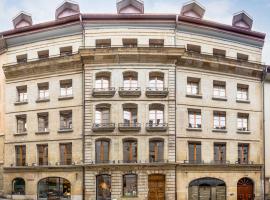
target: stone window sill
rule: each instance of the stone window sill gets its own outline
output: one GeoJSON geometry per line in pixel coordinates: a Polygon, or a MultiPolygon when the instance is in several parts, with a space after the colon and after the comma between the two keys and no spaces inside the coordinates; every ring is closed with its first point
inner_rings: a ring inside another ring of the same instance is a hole
{"type": "Polygon", "coordinates": [[[202,99],[202,95],[200,94],[186,94],[186,97],[193,98],[197,98],[202,99]]]}
{"type": "Polygon", "coordinates": [[[49,99],[37,99],[36,102],[37,103],[49,102],[51,100],[49,99]]]}
{"type": "Polygon", "coordinates": [[[239,103],[243,103],[250,104],[250,100],[241,100],[237,99],[236,102],[239,103]]]}
{"type": "Polygon", "coordinates": [[[69,100],[75,98],[72,96],[62,96],[58,97],[59,102],[60,101],[65,100],[69,100]]]}
{"type": "Polygon", "coordinates": [[[225,129],[213,129],[212,132],[225,133],[227,133],[227,130],[225,129]]]}
{"type": "Polygon", "coordinates": [[[57,131],[59,132],[57,133],[68,133],[73,132],[73,129],[61,129],[57,131]]]}
{"type": "Polygon", "coordinates": [[[221,101],[227,101],[227,98],[225,97],[212,97],[212,100],[221,101]]]}
{"type": "Polygon", "coordinates": [[[20,133],[15,133],[14,136],[22,136],[27,135],[27,132],[24,132],[20,133]]]}
{"type": "Polygon", "coordinates": [[[202,130],[202,128],[188,128],[185,130],[190,131],[194,131],[201,132],[202,130]]]}
{"type": "Polygon", "coordinates": [[[25,101],[21,102],[15,102],[14,105],[23,105],[28,104],[28,101],[25,101]]]}
{"type": "Polygon", "coordinates": [[[48,131],[39,131],[41,132],[37,132],[34,134],[39,135],[45,135],[51,133],[48,131]]]}
{"type": "Polygon", "coordinates": [[[245,131],[237,130],[237,133],[240,134],[251,134],[251,131],[245,131]]]}

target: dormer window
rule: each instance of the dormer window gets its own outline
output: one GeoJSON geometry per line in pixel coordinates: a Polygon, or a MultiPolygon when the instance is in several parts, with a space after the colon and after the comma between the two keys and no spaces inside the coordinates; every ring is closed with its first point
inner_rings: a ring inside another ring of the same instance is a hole
{"type": "Polygon", "coordinates": [[[164,47],[164,40],[162,39],[149,39],[149,46],[152,47],[164,47]]]}
{"type": "Polygon", "coordinates": [[[72,46],[67,46],[69,47],[61,47],[60,50],[60,56],[65,56],[72,55],[72,46]]]}
{"type": "Polygon", "coordinates": [[[38,54],[38,58],[41,59],[45,59],[49,58],[49,50],[45,50],[43,51],[39,51],[38,54]]]}
{"type": "Polygon", "coordinates": [[[28,62],[27,61],[27,54],[22,54],[24,55],[19,55],[15,58],[17,58],[17,63],[19,64],[28,62]]]}
{"type": "Polygon", "coordinates": [[[187,51],[192,52],[201,53],[201,46],[197,45],[189,44],[187,44],[187,51]]]}
{"type": "Polygon", "coordinates": [[[205,12],[205,8],[196,1],[193,1],[189,2],[183,5],[182,9],[180,14],[183,16],[196,18],[201,19],[203,18],[205,12]]]}
{"type": "Polygon", "coordinates": [[[96,42],[96,47],[99,48],[107,48],[111,47],[111,39],[97,39],[96,42]]]}
{"type": "Polygon", "coordinates": [[[123,39],[122,42],[123,42],[123,46],[128,48],[137,47],[137,42],[138,44],[137,39],[133,38],[128,38],[130,39],[126,38],[128,39],[123,39]]]}

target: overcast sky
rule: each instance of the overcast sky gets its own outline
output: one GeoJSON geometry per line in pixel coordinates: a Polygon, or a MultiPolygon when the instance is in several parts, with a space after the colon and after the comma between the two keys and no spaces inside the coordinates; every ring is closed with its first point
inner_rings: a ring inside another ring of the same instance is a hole
{"type": "MultiPolygon", "coordinates": [[[[227,24],[231,24],[233,14],[239,11],[244,10],[252,16],[254,20],[253,30],[263,32],[270,35],[270,0],[198,0],[206,8],[205,19],[212,20],[227,24]]],[[[0,32],[12,28],[12,18],[22,10],[32,14],[34,23],[42,22],[54,19],[54,14],[55,8],[61,4],[64,0],[0,0],[0,32]]],[[[189,0],[144,0],[145,4],[145,13],[179,13],[183,4],[189,0]]],[[[116,13],[116,0],[75,0],[80,4],[81,13],[116,13]]],[[[263,61],[270,65],[270,40],[267,36],[263,54],[263,61]]]]}

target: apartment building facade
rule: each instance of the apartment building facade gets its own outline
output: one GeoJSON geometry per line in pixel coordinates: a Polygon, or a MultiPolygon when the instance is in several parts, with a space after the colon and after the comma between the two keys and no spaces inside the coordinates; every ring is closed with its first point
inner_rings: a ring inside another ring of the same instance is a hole
{"type": "Polygon", "coordinates": [[[264,195],[263,164],[263,147],[263,97],[261,79],[263,71],[260,61],[265,34],[252,31],[252,20],[245,12],[235,13],[231,26],[209,21],[203,19],[205,9],[198,2],[190,2],[184,5],[179,15],[171,14],[145,14],[143,1],[117,1],[117,14],[81,14],[79,5],[70,1],[66,1],[56,9],[56,21],[33,25],[30,15],[22,13],[13,20],[15,29],[2,33],[8,46],[6,62],[3,67],[5,78],[6,122],[5,134],[4,193],[15,198],[46,199],[52,198],[101,200],[106,199],[190,199],[229,199],[262,199],[264,195]]]}

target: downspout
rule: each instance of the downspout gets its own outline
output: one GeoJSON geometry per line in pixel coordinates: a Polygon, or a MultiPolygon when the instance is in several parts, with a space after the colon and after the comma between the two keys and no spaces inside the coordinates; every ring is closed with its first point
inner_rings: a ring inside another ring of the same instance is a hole
{"type": "Polygon", "coordinates": [[[263,193],[262,191],[263,197],[264,200],[266,196],[265,192],[266,190],[265,175],[266,171],[265,166],[266,161],[265,154],[265,138],[266,140],[265,135],[265,104],[264,106],[265,102],[265,79],[267,71],[267,67],[266,66],[263,72],[262,79],[262,92],[263,96],[262,100],[263,102],[262,106],[263,112],[263,164],[262,175],[263,173],[262,177],[262,181],[263,187],[262,185],[263,193]]]}

